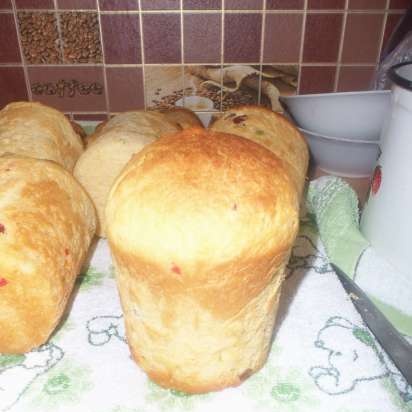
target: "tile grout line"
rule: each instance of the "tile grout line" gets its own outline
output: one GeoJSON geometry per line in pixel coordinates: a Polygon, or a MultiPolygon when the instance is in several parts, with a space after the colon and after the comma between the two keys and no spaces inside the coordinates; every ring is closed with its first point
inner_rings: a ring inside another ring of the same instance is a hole
{"type": "Polygon", "coordinates": [[[138,4],[139,12],[139,27],[140,35],[141,57],[142,78],[143,82],[143,92],[144,110],[147,110],[146,97],[147,96],[146,89],[146,75],[144,46],[143,21],[143,15],[141,11],[142,11],[141,0],[137,0],[138,4]]]}
{"type": "Polygon", "coordinates": [[[183,24],[184,26],[183,11],[183,0],[180,0],[179,5],[180,3],[180,39],[181,55],[180,60],[181,58],[181,78],[183,90],[182,91],[183,107],[186,107],[186,86],[185,71],[184,60],[185,62],[184,55],[184,29],[183,24]]]}
{"type": "Polygon", "coordinates": [[[300,41],[299,59],[298,66],[298,78],[296,92],[298,94],[300,94],[301,80],[302,76],[303,58],[305,39],[306,24],[307,16],[307,1],[309,0],[304,0],[304,6],[302,18],[302,29],[300,41]]]}
{"type": "Polygon", "coordinates": [[[28,68],[27,66],[20,34],[20,28],[18,20],[16,4],[15,5],[15,0],[11,0],[11,2],[13,10],[13,15],[15,26],[17,37],[21,62],[23,68],[23,72],[25,80],[26,88],[28,99],[30,101],[32,101],[33,95],[32,97],[32,92],[29,79],[28,68]]]}
{"type": "Polygon", "coordinates": [[[338,53],[336,65],[335,76],[333,90],[335,92],[337,92],[339,82],[341,67],[341,63],[343,51],[344,41],[346,33],[346,29],[347,19],[348,13],[347,12],[349,4],[349,0],[345,0],[345,13],[343,16],[341,33],[340,37],[338,53]]]}
{"type": "Polygon", "coordinates": [[[102,29],[101,19],[100,6],[99,1],[96,2],[97,6],[97,14],[99,26],[99,32],[101,47],[102,59],[103,79],[105,94],[105,98],[106,112],[109,116],[110,111],[108,85],[106,72],[105,61],[105,51],[103,38],[102,29]]]}
{"type": "Polygon", "coordinates": [[[382,28],[381,34],[380,35],[378,53],[377,58],[375,64],[376,68],[379,65],[382,53],[383,44],[386,28],[389,12],[390,0],[386,0],[386,10],[383,17],[382,28]]]}
{"type": "Polygon", "coordinates": [[[57,12],[57,0],[53,0],[54,6],[55,8],[54,13],[56,21],[57,30],[59,38],[59,43],[58,45],[60,53],[62,63],[65,63],[65,57],[63,43],[63,37],[61,28],[60,13],[57,12]]]}
{"type": "Polygon", "coordinates": [[[261,29],[261,37],[260,42],[261,40],[260,49],[260,57],[259,72],[260,70],[258,81],[258,105],[261,105],[262,85],[263,60],[264,50],[265,35],[266,17],[266,0],[263,0],[262,10],[263,12],[262,16],[261,29]]]}
{"type": "Polygon", "coordinates": [[[221,40],[220,61],[220,93],[219,91],[220,97],[220,107],[219,111],[223,113],[223,88],[224,66],[224,44],[225,36],[224,32],[225,28],[225,0],[222,0],[221,5],[221,40]]]}

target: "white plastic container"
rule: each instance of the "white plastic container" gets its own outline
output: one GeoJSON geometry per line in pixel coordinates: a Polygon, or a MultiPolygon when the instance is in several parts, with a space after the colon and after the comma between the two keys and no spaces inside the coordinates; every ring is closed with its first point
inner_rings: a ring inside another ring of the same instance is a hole
{"type": "Polygon", "coordinates": [[[361,231],[379,253],[401,272],[412,277],[411,257],[412,253],[412,113],[412,62],[398,64],[392,67],[389,72],[389,78],[393,81],[391,110],[390,116],[382,134],[381,141],[382,153],[378,161],[372,182],[370,193],[361,218],[361,231]]]}
{"type": "Polygon", "coordinates": [[[321,135],[347,139],[378,140],[386,117],[390,109],[390,91],[385,90],[383,91],[372,91],[316,94],[289,96],[284,96],[279,99],[285,106],[299,127],[321,135]]]}

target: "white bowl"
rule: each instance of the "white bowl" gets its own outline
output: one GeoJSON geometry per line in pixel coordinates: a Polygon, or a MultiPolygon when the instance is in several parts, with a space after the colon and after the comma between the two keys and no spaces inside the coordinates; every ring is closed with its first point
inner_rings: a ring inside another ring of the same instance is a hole
{"type": "Polygon", "coordinates": [[[299,128],[300,131],[306,136],[312,157],[316,165],[322,170],[330,174],[346,177],[367,177],[371,175],[375,166],[379,153],[379,145],[377,141],[363,140],[352,140],[326,136],[314,133],[305,129],[299,128]]]}
{"type": "Polygon", "coordinates": [[[391,101],[391,91],[387,90],[380,90],[378,91],[354,92],[301,95],[291,96],[284,96],[280,98],[281,102],[299,127],[326,136],[332,136],[340,138],[353,139],[357,139],[360,137],[364,140],[378,140],[386,117],[389,112],[391,101]]]}

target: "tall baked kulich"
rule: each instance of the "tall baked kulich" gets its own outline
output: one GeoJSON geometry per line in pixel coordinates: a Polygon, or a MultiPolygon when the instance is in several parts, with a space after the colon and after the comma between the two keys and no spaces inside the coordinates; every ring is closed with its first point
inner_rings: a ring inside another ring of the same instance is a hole
{"type": "Polygon", "coordinates": [[[0,354],[17,354],[27,352],[45,343],[59,322],[66,306],[76,278],[85,258],[95,231],[95,212],[91,200],[71,173],[55,162],[30,158],[4,155],[0,157],[0,354]]]}
{"type": "Polygon", "coordinates": [[[45,105],[37,102],[14,102],[3,108],[0,112],[0,155],[6,153],[19,155],[55,161],[71,172],[78,158],[83,151],[83,145],[81,137],[75,132],[70,122],[63,113],[45,105]]]}
{"type": "Polygon", "coordinates": [[[74,169],[74,175],[88,192],[94,203],[98,214],[98,222],[97,235],[105,238],[105,227],[104,210],[108,194],[115,179],[134,153],[138,152],[147,144],[151,143],[164,134],[170,134],[182,129],[176,122],[169,121],[163,113],[151,111],[136,111],[122,113],[115,116],[102,126],[95,135],[91,135],[86,149],[80,157],[74,169]]]}
{"type": "Polygon", "coordinates": [[[233,108],[224,113],[209,126],[211,130],[235,134],[252,140],[266,147],[278,156],[283,162],[287,163],[287,168],[300,194],[303,190],[309,161],[309,153],[306,141],[303,136],[293,124],[281,114],[260,106],[246,105],[233,108]]]}
{"type": "Polygon", "coordinates": [[[267,359],[285,268],[298,230],[299,196],[286,164],[265,147],[239,136],[193,128],[159,139],[134,156],[116,180],[111,190],[106,207],[106,230],[115,266],[117,282],[125,319],[127,338],[133,357],[151,379],[162,386],[189,393],[202,393],[237,385],[260,368],[267,359]]]}

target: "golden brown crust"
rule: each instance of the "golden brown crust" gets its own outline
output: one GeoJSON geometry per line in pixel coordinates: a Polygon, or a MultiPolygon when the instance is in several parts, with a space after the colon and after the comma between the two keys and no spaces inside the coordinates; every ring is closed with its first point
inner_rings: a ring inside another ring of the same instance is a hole
{"type": "Polygon", "coordinates": [[[75,163],[83,150],[83,144],[79,135],[75,133],[71,124],[64,114],[52,108],[37,102],[16,102],[8,105],[0,111],[0,154],[9,153],[41,159],[53,160],[61,165],[71,172],[75,163]]]}
{"type": "Polygon", "coordinates": [[[0,160],[0,342],[0,353],[22,353],[44,344],[60,320],[94,233],[95,227],[95,213],[91,200],[70,173],[54,162],[23,157],[3,156],[0,160]]]}
{"type": "Polygon", "coordinates": [[[284,162],[288,164],[287,168],[299,192],[302,193],[309,161],[309,151],[305,140],[303,136],[299,131],[287,118],[282,115],[262,106],[245,105],[232,108],[219,117],[214,119],[213,123],[209,126],[211,130],[235,134],[252,140],[266,147],[277,155],[284,162]]]}
{"type": "Polygon", "coordinates": [[[191,110],[186,108],[180,107],[175,107],[159,111],[164,114],[169,121],[176,123],[183,129],[194,127],[198,127],[202,128],[204,127],[202,123],[196,114],[191,110]]]}
{"type": "Polygon", "coordinates": [[[285,266],[298,229],[298,194],[284,163],[263,146],[242,137],[193,128],[161,138],[136,154],[123,170],[112,187],[106,209],[107,233],[116,269],[117,280],[125,319],[128,342],[134,357],[144,370],[160,385],[192,393],[205,392],[239,384],[247,376],[259,369],[267,357],[285,266]]]}
{"type": "Polygon", "coordinates": [[[102,125],[92,136],[88,141],[87,147],[77,162],[73,173],[89,194],[95,205],[98,216],[97,236],[105,237],[104,210],[108,193],[113,182],[133,154],[138,152],[146,145],[154,141],[162,134],[173,133],[181,129],[178,125],[167,120],[163,114],[156,112],[135,111],[118,114],[102,125]]]}

